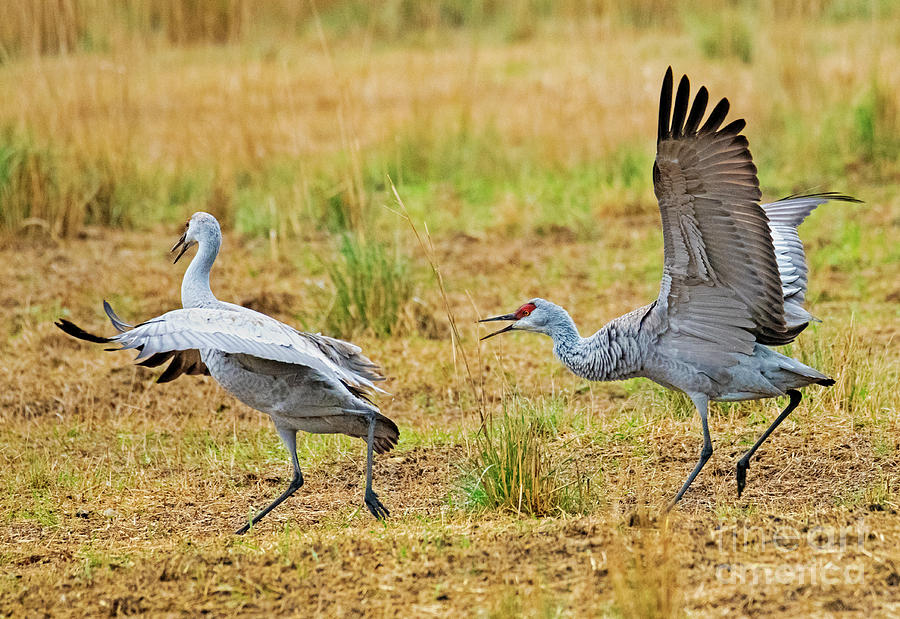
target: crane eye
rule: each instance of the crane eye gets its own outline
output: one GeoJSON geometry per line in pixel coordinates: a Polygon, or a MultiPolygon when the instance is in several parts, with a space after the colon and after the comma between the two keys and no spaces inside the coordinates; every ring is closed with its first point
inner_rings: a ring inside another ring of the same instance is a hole
{"type": "Polygon", "coordinates": [[[528,310],[523,310],[523,316],[527,316],[530,315],[530,311],[528,310]]]}

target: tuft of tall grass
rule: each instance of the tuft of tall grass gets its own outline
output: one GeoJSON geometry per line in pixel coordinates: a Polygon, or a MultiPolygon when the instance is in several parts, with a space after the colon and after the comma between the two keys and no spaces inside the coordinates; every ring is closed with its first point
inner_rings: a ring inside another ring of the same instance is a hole
{"type": "Polygon", "coordinates": [[[483,508],[504,510],[535,516],[545,516],[563,513],[585,513],[591,504],[591,479],[579,469],[575,455],[560,455],[570,451],[559,446],[560,420],[565,404],[558,400],[537,403],[515,396],[505,399],[501,415],[487,417],[474,438],[474,451],[470,465],[470,484],[466,489],[469,501],[472,505],[483,508]]]}
{"type": "Polygon", "coordinates": [[[470,500],[476,505],[494,509],[504,509],[536,516],[544,516],[553,513],[556,501],[555,480],[551,474],[547,448],[552,427],[548,427],[547,420],[526,415],[524,409],[512,414],[504,407],[503,415],[498,419],[489,418],[476,436],[476,451],[473,464],[476,472],[481,472],[469,493],[470,500]]]}
{"type": "Polygon", "coordinates": [[[385,336],[396,332],[405,306],[412,297],[413,289],[408,262],[395,251],[391,252],[382,243],[365,239],[359,235],[345,234],[342,238],[336,260],[326,265],[335,293],[334,300],[327,313],[326,324],[329,332],[347,337],[358,332],[368,330],[379,336],[385,336]]]}

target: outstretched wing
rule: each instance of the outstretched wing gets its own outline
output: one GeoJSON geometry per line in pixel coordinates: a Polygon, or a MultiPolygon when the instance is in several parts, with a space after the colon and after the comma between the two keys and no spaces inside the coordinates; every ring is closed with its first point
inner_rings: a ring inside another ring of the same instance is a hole
{"type": "MultiPolygon", "coordinates": [[[[124,349],[132,348],[140,349],[139,360],[151,359],[158,354],[179,351],[212,349],[232,354],[248,355],[262,359],[309,367],[326,376],[363,390],[380,391],[372,382],[382,378],[379,373],[372,371],[365,373],[354,371],[351,366],[343,366],[335,362],[331,356],[323,353],[317,340],[321,337],[302,333],[272,318],[258,312],[227,309],[190,308],[171,311],[111,338],[124,349]]],[[[376,366],[366,359],[371,369],[376,366]]]]}
{"type": "Polygon", "coordinates": [[[340,381],[353,392],[368,396],[374,392],[386,393],[373,383],[385,380],[377,365],[363,355],[360,348],[351,343],[317,334],[303,333],[262,313],[231,304],[222,309],[197,308],[174,310],[134,327],[123,322],[113,311],[106,301],[104,307],[114,326],[121,333],[109,338],[91,334],[67,320],[61,319],[56,323],[59,328],[76,338],[99,343],[117,343],[124,349],[139,350],[138,365],[156,367],[172,359],[170,364],[157,381],[167,382],[183,374],[210,374],[200,357],[200,350],[209,349],[284,364],[280,373],[289,372],[291,366],[302,366],[314,369],[326,377],[340,381]]]}
{"type": "MultiPolygon", "coordinates": [[[[201,359],[198,350],[190,350],[159,352],[145,359],[138,364],[145,367],[157,367],[169,361],[169,365],[157,379],[158,384],[169,382],[184,374],[191,375],[210,375],[209,370],[201,359]]],[[[62,330],[73,337],[87,341],[98,343],[113,343],[114,339],[96,335],[88,332],[66,319],[61,319],[54,324],[62,330]]],[[[117,316],[107,301],[104,301],[104,308],[114,327],[122,334],[133,326],[126,323],[117,316]]]]}
{"type": "Polygon", "coordinates": [[[755,343],[784,344],[796,335],[786,326],[780,277],[767,217],[759,203],[760,193],[756,172],[745,137],[740,133],[746,123],[739,119],[721,128],[730,107],[726,98],[719,101],[701,127],[709,96],[705,87],[700,88],[689,111],[689,80],[683,76],[673,101],[673,74],[669,67],[661,90],[658,133],[658,151],[653,170],[655,192],[659,203],[664,239],[665,263],[658,306],[668,317],[667,344],[674,350],[712,367],[732,365],[736,360],[732,353],[751,354],[755,343]]]}
{"type": "Polygon", "coordinates": [[[807,269],[803,245],[798,233],[798,227],[816,207],[829,201],[838,201],[860,203],[858,199],[834,192],[823,192],[814,194],[789,196],[775,202],[761,205],[768,219],[781,281],[784,304],[785,319],[789,328],[803,327],[814,318],[803,308],[807,286],[807,269]]]}

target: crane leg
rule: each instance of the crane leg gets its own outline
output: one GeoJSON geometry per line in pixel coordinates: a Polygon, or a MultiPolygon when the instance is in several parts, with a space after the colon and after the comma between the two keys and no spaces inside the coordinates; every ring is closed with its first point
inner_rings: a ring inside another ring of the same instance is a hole
{"type": "Polygon", "coordinates": [[[304,481],[300,468],[296,450],[296,430],[277,428],[278,432],[291,456],[294,473],[290,484],[286,490],[268,506],[262,510],[247,524],[236,531],[236,535],[242,535],[246,533],[271,511],[300,488],[303,485],[304,481]]]}
{"type": "Polygon", "coordinates": [[[713,453],[713,449],[708,427],[708,404],[709,400],[707,396],[702,394],[690,395],[690,396],[700,415],[701,419],[703,434],[703,445],[698,462],[680,490],[666,508],[667,512],[671,510],[680,500],[700,471],[713,453]]]}
{"type": "Polygon", "coordinates": [[[368,428],[367,443],[366,484],[364,499],[365,504],[374,517],[380,520],[386,519],[390,514],[389,510],[381,503],[372,487],[373,479],[374,443],[374,436],[377,419],[376,414],[373,412],[368,414],[369,422],[368,428]]]}
{"type": "Polygon", "coordinates": [[[758,440],[745,454],[738,462],[736,468],[736,473],[738,497],[740,497],[744,489],[746,482],[746,472],[749,468],[750,464],[750,460],[754,454],[761,445],[769,436],[800,403],[802,396],[798,390],[791,389],[785,392],[790,398],[788,405],[762,435],[758,440]]]}

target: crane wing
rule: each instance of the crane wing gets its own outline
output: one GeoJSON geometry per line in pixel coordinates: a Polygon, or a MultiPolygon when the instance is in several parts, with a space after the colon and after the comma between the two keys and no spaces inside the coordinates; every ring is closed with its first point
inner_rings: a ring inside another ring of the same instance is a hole
{"type": "Polygon", "coordinates": [[[730,106],[726,98],[719,101],[701,127],[708,100],[707,90],[702,86],[689,109],[689,82],[686,76],[680,80],[673,107],[673,75],[670,67],[664,79],[660,100],[657,155],[653,169],[654,187],[659,204],[664,238],[665,265],[657,307],[668,317],[668,330],[664,335],[672,349],[713,367],[732,365],[736,360],[733,353],[751,354],[755,343],[776,344],[792,340],[784,315],[781,281],[766,214],[759,205],[760,193],[756,172],[745,137],[740,133],[746,123],[739,119],[721,128],[730,106]]]}
{"type": "Polygon", "coordinates": [[[357,352],[356,364],[361,365],[363,358],[367,364],[367,373],[355,372],[350,363],[342,365],[333,360],[333,354],[323,353],[320,344],[321,337],[300,332],[270,317],[255,311],[237,311],[225,309],[192,308],[171,311],[112,338],[124,348],[142,348],[139,359],[170,350],[211,349],[233,354],[242,354],[285,363],[310,367],[329,377],[333,377],[347,384],[380,391],[372,382],[383,379],[370,361],[357,352]]]}
{"type": "Polygon", "coordinates": [[[294,334],[315,345],[319,352],[333,363],[345,370],[374,382],[383,381],[385,377],[381,372],[379,367],[364,355],[360,347],[352,343],[323,335],[301,332],[275,320],[267,315],[239,305],[223,302],[222,305],[229,307],[241,314],[258,316],[261,320],[276,322],[282,327],[287,329],[294,334]]]}
{"type": "Polygon", "coordinates": [[[803,245],[798,233],[798,227],[809,214],[818,206],[831,200],[860,203],[858,199],[834,191],[814,194],[789,196],[775,202],[761,205],[769,220],[769,225],[780,276],[784,303],[785,320],[789,328],[804,326],[813,318],[803,306],[807,287],[807,269],[803,245]]]}
{"type": "MultiPolygon", "coordinates": [[[[145,367],[157,367],[171,360],[168,367],[157,379],[158,383],[170,382],[183,374],[192,375],[210,375],[209,370],[200,357],[198,349],[160,352],[149,356],[138,364],[145,367]]],[[[88,332],[66,319],[61,319],[54,324],[62,330],[73,337],[87,341],[98,343],[110,343],[115,341],[114,339],[96,335],[88,332]]],[[[104,306],[114,326],[121,333],[133,328],[119,319],[112,310],[108,303],[104,301],[104,306]]]]}
{"type": "Polygon", "coordinates": [[[200,359],[199,351],[208,349],[290,365],[312,368],[326,377],[338,380],[351,388],[365,392],[383,391],[373,384],[383,379],[378,367],[362,354],[358,347],[333,338],[300,332],[264,314],[250,310],[191,308],[171,311],[132,328],[111,314],[114,326],[128,329],[110,338],[92,335],[66,320],[59,320],[58,326],[71,335],[90,341],[116,343],[123,349],[138,349],[138,364],[155,367],[173,358],[172,363],[160,378],[160,382],[171,380],[183,373],[209,373],[200,359]]]}

